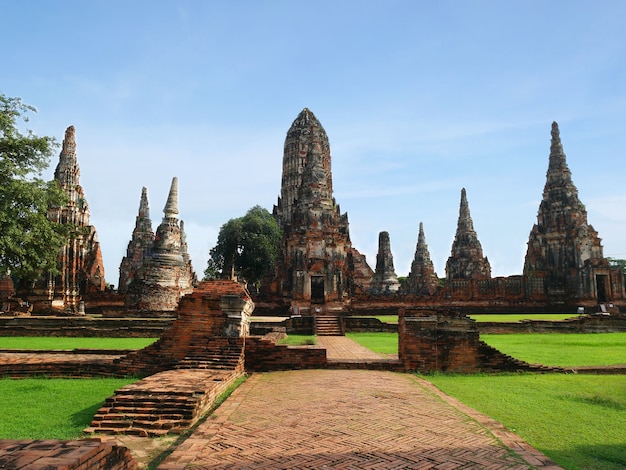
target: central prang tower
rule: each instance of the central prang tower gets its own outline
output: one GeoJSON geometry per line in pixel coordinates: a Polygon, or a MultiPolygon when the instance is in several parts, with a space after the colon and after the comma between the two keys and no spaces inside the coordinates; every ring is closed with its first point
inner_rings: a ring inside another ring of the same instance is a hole
{"type": "Polygon", "coordinates": [[[273,212],[283,234],[275,275],[270,288],[273,294],[280,296],[284,301],[304,312],[314,304],[319,311],[322,305],[347,300],[359,286],[366,287],[371,281],[372,271],[365,262],[365,258],[352,248],[347,214],[341,214],[339,206],[333,197],[330,148],[328,137],[323,127],[311,111],[305,108],[297,117],[287,133],[284,148],[281,194],[273,212]]]}

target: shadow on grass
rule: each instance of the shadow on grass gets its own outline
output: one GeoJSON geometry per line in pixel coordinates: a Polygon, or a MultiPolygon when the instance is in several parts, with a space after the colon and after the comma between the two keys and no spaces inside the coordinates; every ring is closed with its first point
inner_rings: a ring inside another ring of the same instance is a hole
{"type": "Polygon", "coordinates": [[[626,466],[626,444],[612,444],[610,445],[598,445],[578,446],[571,450],[553,450],[543,449],[544,453],[562,466],[567,469],[619,470],[623,470],[626,466]]]}
{"type": "Polygon", "coordinates": [[[103,404],[103,402],[98,402],[77,412],[72,414],[70,420],[73,427],[81,428],[81,430],[89,426],[93,418],[97,412],[103,404]]]}

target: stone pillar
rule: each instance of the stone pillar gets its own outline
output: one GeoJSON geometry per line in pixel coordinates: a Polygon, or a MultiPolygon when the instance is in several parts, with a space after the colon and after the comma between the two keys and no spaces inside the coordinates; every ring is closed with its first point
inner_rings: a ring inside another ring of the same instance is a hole
{"type": "Polygon", "coordinates": [[[398,291],[400,286],[397,276],[395,272],[391,250],[389,233],[385,231],[379,232],[379,246],[378,250],[376,268],[370,289],[374,293],[394,293],[398,291]]]}
{"type": "Polygon", "coordinates": [[[224,330],[224,334],[229,337],[240,337],[249,336],[250,328],[250,318],[254,308],[254,304],[251,300],[245,299],[238,295],[223,295],[220,300],[219,307],[227,315],[227,321],[224,330]]]}

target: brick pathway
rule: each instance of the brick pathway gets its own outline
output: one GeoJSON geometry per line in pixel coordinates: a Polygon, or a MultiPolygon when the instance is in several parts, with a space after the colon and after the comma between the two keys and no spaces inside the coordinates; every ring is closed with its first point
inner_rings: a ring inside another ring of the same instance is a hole
{"type": "Polygon", "coordinates": [[[489,431],[490,420],[476,421],[483,416],[471,410],[472,417],[450,404],[428,386],[410,374],[357,370],[308,370],[255,374],[244,384],[157,468],[161,470],[177,470],[188,468],[318,469],[322,468],[397,469],[415,468],[443,470],[477,468],[503,469],[558,468],[544,456],[512,434],[504,435],[507,448],[489,431]],[[508,449],[517,445],[518,455],[508,449]]]}
{"type": "Polygon", "coordinates": [[[352,340],[344,336],[316,336],[316,345],[327,350],[327,359],[332,360],[377,360],[382,359],[385,357],[376,353],[375,353],[352,340]]]}

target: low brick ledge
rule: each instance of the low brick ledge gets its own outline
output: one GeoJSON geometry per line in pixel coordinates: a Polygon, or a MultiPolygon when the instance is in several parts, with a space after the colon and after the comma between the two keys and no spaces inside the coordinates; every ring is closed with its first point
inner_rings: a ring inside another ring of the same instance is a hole
{"type": "Polygon", "coordinates": [[[112,442],[104,442],[96,438],[68,441],[56,440],[0,440],[0,468],[19,470],[41,469],[58,470],[114,469],[119,470],[138,470],[139,466],[132,456],[128,448],[117,445],[112,442]]]}

